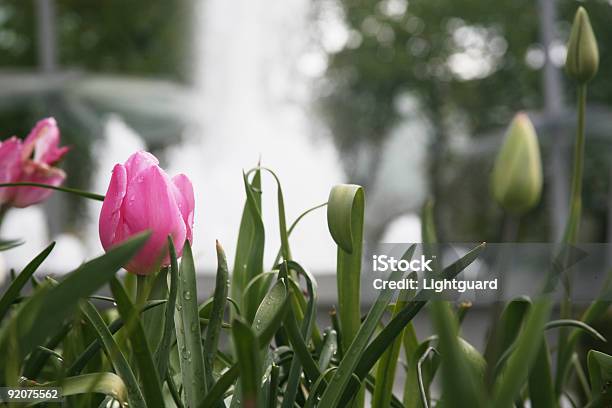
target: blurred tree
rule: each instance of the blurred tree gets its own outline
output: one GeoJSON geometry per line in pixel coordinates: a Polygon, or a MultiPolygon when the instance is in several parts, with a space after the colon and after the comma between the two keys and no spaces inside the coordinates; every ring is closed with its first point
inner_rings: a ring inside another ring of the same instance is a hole
{"type": "MultiPolygon", "coordinates": [[[[346,45],[339,51],[330,54],[326,78],[330,85],[320,101],[338,147],[347,158],[345,166],[349,179],[366,186],[374,181],[382,147],[391,130],[399,121],[410,120],[398,107],[402,97],[407,94],[417,97],[420,105],[416,113],[426,118],[432,127],[429,160],[430,189],[437,202],[437,216],[445,227],[443,235],[446,240],[499,239],[499,231],[490,220],[499,218],[499,211],[488,198],[488,174],[482,170],[489,168],[494,151],[469,159],[453,153],[449,146],[465,134],[483,137],[506,127],[513,114],[518,110],[539,111],[544,109],[542,71],[547,57],[542,46],[541,18],[538,3],[528,0],[499,0],[494,2],[463,0],[340,0],[320,0],[319,8],[339,5],[348,34],[346,45]],[[364,149],[370,152],[368,161],[360,160],[364,149]]],[[[550,40],[548,54],[554,65],[561,66],[564,61],[564,46],[572,16],[578,4],[574,1],[559,1],[554,4],[560,17],[548,32],[550,40]]],[[[603,39],[611,36],[612,7],[606,1],[589,1],[585,5],[589,11],[598,37],[603,39]]],[[[589,102],[609,105],[612,101],[611,74],[603,68],[593,83],[589,102]]],[[[538,221],[523,228],[522,234],[536,239],[550,239],[545,207],[541,205],[530,217],[538,221]]],[[[599,41],[603,67],[612,56],[605,41],[599,41]]],[[[598,178],[607,184],[607,171],[586,173],[590,179],[598,178]]],[[[557,136],[565,138],[573,137],[573,128],[557,136]]],[[[566,81],[568,99],[573,100],[573,90],[566,81]]],[[[590,238],[601,238],[602,231],[596,228],[590,238]]],[[[601,207],[590,207],[591,215],[597,215],[601,207]]],[[[585,206],[593,204],[594,197],[588,196],[585,206]]]]}

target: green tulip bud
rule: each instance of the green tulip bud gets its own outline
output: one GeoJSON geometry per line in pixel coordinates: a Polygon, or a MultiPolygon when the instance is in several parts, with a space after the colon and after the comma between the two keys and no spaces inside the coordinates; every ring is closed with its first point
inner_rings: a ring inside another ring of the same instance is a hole
{"type": "Polygon", "coordinates": [[[567,48],[567,54],[565,66],[568,76],[575,80],[579,83],[584,84],[593,78],[597,72],[599,61],[598,45],[587,13],[583,7],[579,7],[575,15],[567,48]]]}
{"type": "Polygon", "coordinates": [[[526,113],[518,113],[514,118],[506,135],[502,147],[497,156],[491,178],[493,196],[503,208],[509,212],[519,215],[534,207],[539,202],[542,188],[542,167],[538,139],[534,128],[526,113]]]}

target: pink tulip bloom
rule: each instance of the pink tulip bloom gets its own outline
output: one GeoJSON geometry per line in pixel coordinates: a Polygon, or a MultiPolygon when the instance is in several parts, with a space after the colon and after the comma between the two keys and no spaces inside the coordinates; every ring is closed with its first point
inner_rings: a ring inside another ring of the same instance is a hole
{"type": "Polygon", "coordinates": [[[187,240],[192,241],[192,234],[194,211],[194,196],[192,184],[185,175],[180,174],[171,179],[159,166],[157,158],[149,153],[143,151],[132,154],[125,164],[115,165],[107,192],[101,210],[99,222],[99,232],[102,245],[106,250],[136,234],[148,230],[152,235],[142,249],[125,267],[130,272],[142,275],[148,274],[161,266],[166,266],[170,263],[166,239],[170,235],[177,250],[177,255],[181,257],[183,244],[187,240]]]}
{"type": "MultiPolygon", "coordinates": [[[[54,166],[68,151],[69,147],[59,147],[60,135],[56,121],[52,118],[47,118],[38,122],[24,141],[13,137],[0,143],[0,183],[12,183],[21,182],[40,183],[55,186],[61,185],[65,179],[66,175],[64,171],[54,166]]],[[[0,204],[10,206],[23,208],[44,201],[52,194],[54,190],[36,187],[5,187],[0,189],[0,204]]]]}

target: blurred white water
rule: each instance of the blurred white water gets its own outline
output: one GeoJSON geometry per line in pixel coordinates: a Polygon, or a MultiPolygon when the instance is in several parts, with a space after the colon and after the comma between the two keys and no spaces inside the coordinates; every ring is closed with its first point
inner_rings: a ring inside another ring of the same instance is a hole
{"type": "MultiPolygon", "coordinates": [[[[308,43],[307,27],[310,2],[306,0],[280,0],[264,2],[244,0],[229,2],[222,0],[203,1],[197,15],[195,41],[197,61],[194,75],[201,98],[201,126],[188,133],[186,142],[170,149],[166,157],[171,173],[184,172],[193,179],[197,196],[195,246],[199,266],[209,272],[215,267],[214,240],[219,239],[232,261],[244,199],[244,190],[241,171],[250,169],[261,159],[262,165],[272,168],[281,179],[289,223],[305,209],[326,201],[331,186],[343,180],[336,151],[328,138],[317,137],[321,131],[309,110],[311,99],[309,78],[298,72],[297,65],[308,43]]],[[[335,251],[327,229],[324,208],[305,219],[292,237],[293,255],[316,271],[331,271],[335,261],[335,251]]],[[[263,215],[266,228],[266,265],[269,266],[279,245],[277,217],[276,187],[269,175],[264,174],[263,190],[264,194],[263,215]]]]}

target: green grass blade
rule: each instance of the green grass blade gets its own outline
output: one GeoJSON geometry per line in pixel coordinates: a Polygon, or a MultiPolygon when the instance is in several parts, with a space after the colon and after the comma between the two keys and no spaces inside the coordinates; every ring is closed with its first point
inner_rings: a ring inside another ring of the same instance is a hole
{"type": "MultiPolygon", "coordinates": [[[[102,346],[101,342],[97,339],[88,345],[85,349],[74,361],[72,365],[68,368],[67,372],[69,376],[75,376],[79,374],[87,364],[96,354],[102,346]]],[[[122,328],[124,323],[123,319],[119,318],[111,323],[108,327],[109,331],[114,335],[116,333],[122,328]]],[[[167,301],[152,301],[146,302],[143,311],[165,304],[167,301]]]]}
{"type": "Polygon", "coordinates": [[[61,387],[63,396],[69,396],[82,394],[97,393],[108,395],[124,404],[127,404],[127,389],[121,378],[117,374],[106,372],[86,374],[78,376],[65,378],[58,382],[50,382],[41,385],[44,387],[61,387]]]}
{"type": "Polygon", "coordinates": [[[163,407],[163,398],[161,382],[158,375],[144,330],[136,310],[122,284],[115,277],[110,281],[112,293],[116,300],[118,311],[122,318],[126,322],[126,328],[129,334],[128,338],[131,344],[138,369],[139,376],[143,389],[146,405],[150,408],[163,407]]]}
{"type": "Polygon", "coordinates": [[[213,366],[218,347],[219,338],[223,322],[223,317],[225,309],[228,290],[228,270],[226,258],[224,251],[220,244],[217,241],[216,245],[218,268],[217,266],[216,282],[212,306],[209,323],[206,330],[206,335],[204,343],[204,366],[208,384],[212,386],[213,382],[213,366]]]}
{"type": "MultiPolygon", "coordinates": [[[[293,222],[289,228],[287,232],[287,236],[290,237],[292,233],[297,226],[303,218],[312,212],[320,208],[327,206],[327,202],[320,204],[310,208],[301,213],[293,222]]],[[[275,256],[274,266],[278,265],[280,261],[282,254],[282,248],[280,248],[277,253],[276,258],[275,256]]]]}
{"type": "Polygon", "coordinates": [[[22,245],[26,242],[20,239],[14,239],[12,240],[0,240],[0,252],[8,250],[22,245]]]}
{"type": "Polygon", "coordinates": [[[168,237],[168,244],[171,263],[169,269],[170,277],[168,299],[164,311],[164,323],[162,337],[155,354],[156,366],[161,380],[165,379],[168,369],[171,345],[172,345],[175,328],[174,316],[176,304],[178,288],[178,275],[179,271],[177,257],[175,247],[171,237],[168,237]]]}
{"type": "MultiPolygon", "coordinates": [[[[439,337],[439,348],[442,360],[442,387],[444,391],[443,397],[446,405],[453,407],[484,407],[484,390],[476,374],[471,368],[458,337],[458,322],[448,302],[435,300],[431,302],[431,307],[434,325],[439,337]]],[[[507,405],[494,405],[502,407],[507,405]]]]}
{"type": "MultiPolygon", "coordinates": [[[[267,347],[274,335],[278,330],[285,317],[290,306],[290,299],[283,281],[280,279],[264,299],[255,318],[260,320],[259,327],[255,326],[253,329],[257,336],[257,344],[263,348],[267,347]]],[[[240,370],[238,364],[234,364],[221,376],[208,392],[205,399],[199,406],[201,408],[208,408],[214,406],[220,402],[225,392],[229,389],[239,376],[240,370]]]]}
{"type": "Polygon", "coordinates": [[[65,187],[55,186],[46,184],[36,183],[20,182],[22,183],[0,183],[0,187],[19,187],[21,186],[46,188],[71,194],[90,199],[98,201],[104,201],[105,196],[77,189],[65,187]]]}
{"type": "Polygon", "coordinates": [[[612,393],[609,392],[612,381],[612,356],[606,354],[595,350],[590,350],[587,356],[587,363],[591,386],[591,399],[596,402],[588,406],[597,407],[608,407],[612,402],[612,393]]]}
{"type": "Polygon", "coordinates": [[[329,230],[338,247],[337,258],[338,314],[342,333],[342,349],[347,350],[357,333],[361,323],[360,300],[360,281],[365,201],[363,189],[356,185],[337,185],[331,190],[328,202],[327,213],[327,218],[329,230]]]}
{"type": "MultiPolygon", "coordinates": [[[[402,343],[403,329],[381,357],[376,370],[376,379],[375,386],[372,397],[372,404],[377,407],[384,408],[388,408],[391,404],[393,393],[392,392],[399,355],[402,343]]],[[[395,305],[392,316],[396,317],[402,309],[407,306],[408,291],[403,291],[399,296],[398,300],[395,305]]],[[[413,244],[401,258],[408,261],[412,258],[415,248],[413,244]]]]}
{"type": "Polygon", "coordinates": [[[177,345],[181,358],[179,358],[183,385],[185,393],[185,405],[191,407],[197,407],[201,402],[206,394],[207,388],[204,366],[204,359],[201,338],[201,330],[198,312],[197,297],[196,274],[191,248],[187,240],[184,246],[179,273],[177,301],[175,315],[177,345]]]}
{"type": "MultiPolygon", "coordinates": [[[[363,380],[384,352],[393,342],[399,334],[411,321],[427,303],[427,301],[411,301],[384,327],[361,354],[355,373],[359,379],[363,380]]],[[[473,249],[465,255],[444,269],[443,276],[447,279],[451,279],[455,277],[475,260],[476,260],[486,245],[483,243],[473,249]]],[[[350,395],[353,391],[350,384],[347,389],[346,394],[350,395]]]]}
{"type": "Polygon", "coordinates": [[[335,330],[328,328],[324,333],[324,338],[323,342],[319,356],[318,362],[319,370],[323,372],[328,368],[333,357],[336,353],[337,349],[337,335],[335,330]]]}
{"type": "MultiPolygon", "coordinates": [[[[320,405],[326,407],[335,408],[339,405],[344,392],[353,377],[356,368],[365,350],[370,339],[374,333],[395,291],[385,287],[380,293],[375,302],[368,313],[366,318],[350,346],[345,353],[343,358],[336,372],[321,397],[320,405]]],[[[389,280],[399,280],[404,273],[400,270],[396,270],[391,273],[389,280]]]]}
{"type": "Polygon", "coordinates": [[[520,334],[517,338],[516,347],[508,359],[502,371],[495,384],[493,396],[493,402],[494,406],[510,406],[518,395],[528,376],[528,372],[536,357],[543,337],[543,328],[550,314],[551,306],[551,301],[546,297],[544,297],[534,302],[527,316],[520,334]]]}
{"type": "Polygon", "coordinates": [[[12,281],[7,289],[0,299],[0,322],[2,320],[15,300],[19,296],[22,289],[27,283],[30,278],[42,263],[48,256],[55,246],[55,242],[53,242],[31,261],[26,266],[18,276],[12,281]]]}
{"type": "Polygon", "coordinates": [[[232,276],[231,297],[242,302],[241,307],[246,317],[253,317],[257,306],[257,295],[252,295],[247,298],[243,298],[243,292],[248,282],[263,271],[263,256],[265,241],[265,235],[263,222],[261,216],[261,170],[256,170],[253,176],[252,182],[248,183],[247,176],[243,173],[243,179],[246,195],[246,200],[241,221],[232,276]]]}
{"type": "MultiPolygon", "coordinates": [[[[279,227],[281,247],[280,252],[284,260],[291,260],[291,253],[288,238],[288,234],[285,211],[284,199],[282,191],[282,187],[279,179],[275,172],[268,168],[259,166],[258,167],[248,172],[247,177],[252,172],[263,170],[272,175],[277,185],[277,201],[278,213],[279,227]]],[[[277,261],[274,266],[279,262],[277,261]]]]}
{"type": "Polygon", "coordinates": [[[556,408],[558,404],[554,389],[554,384],[552,376],[551,367],[550,352],[546,340],[542,338],[539,349],[529,374],[528,383],[531,406],[536,407],[556,408]]]}
{"type": "MultiPolygon", "coordinates": [[[[287,262],[284,266],[290,270],[294,270],[304,277],[306,281],[309,300],[306,308],[306,312],[302,320],[302,324],[300,330],[300,335],[304,344],[308,344],[311,336],[315,321],[316,315],[316,306],[317,300],[316,283],[311,275],[296,262],[287,262]]],[[[294,358],[291,364],[283,401],[282,407],[287,408],[292,408],[294,404],[297,395],[302,369],[302,362],[300,358],[294,358]]],[[[289,316],[289,319],[296,320],[294,316],[289,316]]],[[[306,364],[312,362],[309,358],[306,364]]]]}
{"type": "Polygon", "coordinates": [[[254,331],[249,324],[239,319],[234,319],[232,323],[232,335],[234,346],[240,372],[240,406],[247,408],[256,408],[261,406],[260,397],[261,373],[261,362],[257,337],[254,331]]]}
{"type": "MultiPolygon", "coordinates": [[[[45,341],[48,334],[61,325],[64,320],[69,317],[77,307],[79,300],[88,297],[103,285],[113,278],[118,269],[136,254],[148,238],[149,234],[140,234],[111,249],[105,254],[82,265],[54,287],[37,291],[19,311],[12,321],[16,326],[14,333],[17,337],[19,345],[18,360],[22,361],[24,357],[45,341]]],[[[0,351],[6,351],[6,331],[0,338],[0,351]]]]}
{"type": "Polygon", "coordinates": [[[126,386],[130,406],[135,407],[146,407],[145,401],[137,380],[129,364],[102,318],[95,307],[91,302],[82,302],[81,307],[83,314],[96,332],[99,340],[103,345],[115,371],[119,374],[126,386]]]}

